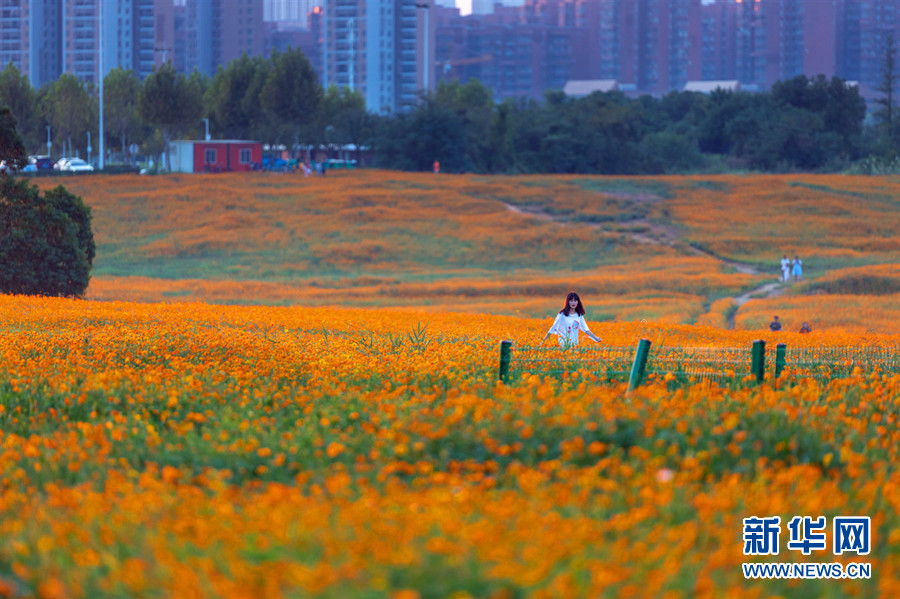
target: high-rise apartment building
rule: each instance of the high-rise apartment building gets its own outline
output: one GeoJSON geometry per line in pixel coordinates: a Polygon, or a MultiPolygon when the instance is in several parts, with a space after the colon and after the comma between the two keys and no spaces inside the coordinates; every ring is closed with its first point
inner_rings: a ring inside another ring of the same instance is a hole
{"type": "Polygon", "coordinates": [[[257,0],[184,0],[184,69],[189,72],[196,68],[199,72],[209,76],[214,75],[216,70],[245,53],[251,56],[262,55],[264,47],[263,4],[257,0]]]}
{"type": "Polygon", "coordinates": [[[829,77],[837,75],[853,80],[861,80],[861,59],[865,54],[863,40],[876,45],[879,35],[866,31],[864,15],[868,6],[878,22],[885,23],[886,10],[878,11],[876,5],[895,9],[898,0],[755,0],[739,2],[735,0],[718,0],[713,4],[703,6],[703,79],[737,79],[748,89],[767,89],[777,81],[789,79],[800,75],[815,76],[820,74],[829,77]]]}
{"type": "Polygon", "coordinates": [[[27,18],[29,6],[24,0],[0,0],[0,62],[4,67],[11,62],[21,71],[28,72],[28,61],[29,57],[27,52],[28,34],[27,28],[30,24],[27,18]]]}
{"type": "Polygon", "coordinates": [[[431,14],[435,9],[431,3],[418,0],[327,0],[323,10],[323,81],[326,86],[332,84],[357,90],[365,97],[367,109],[376,112],[394,112],[415,101],[420,90],[434,87],[434,68],[426,72],[425,63],[434,65],[434,18],[431,14]]]}
{"type": "Polygon", "coordinates": [[[900,3],[896,0],[844,0],[852,5],[847,8],[848,13],[858,17],[849,21],[845,28],[852,31],[851,35],[859,46],[844,49],[859,56],[857,80],[875,88],[881,80],[886,53],[888,37],[893,36],[896,48],[900,46],[900,3]]]}
{"type": "Polygon", "coordinates": [[[306,24],[307,16],[316,7],[320,7],[324,5],[324,0],[262,0],[263,8],[263,20],[267,22],[281,22],[285,21],[306,24]]]}
{"type": "Polygon", "coordinates": [[[4,64],[12,63],[28,76],[33,86],[38,87],[56,79],[63,73],[70,73],[82,80],[97,83],[100,77],[101,63],[104,74],[118,66],[133,70],[141,77],[148,75],[160,60],[156,53],[159,46],[165,42],[164,36],[171,31],[172,0],[0,0],[0,58],[4,64]]]}
{"type": "Polygon", "coordinates": [[[566,22],[564,3],[544,0],[513,8],[498,6],[492,14],[483,16],[460,17],[458,9],[438,9],[438,49],[437,61],[441,79],[467,81],[475,78],[492,90],[496,101],[511,97],[528,97],[541,100],[548,89],[562,89],[567,80],[575,76],[587,76],[589,30],[570,26],[549,25],[541,22],[543,15],[553,15],[548,19],[555,22],[566,22]],[[477,26],[465,26],[474,19],[478,19],[477,26]]]}

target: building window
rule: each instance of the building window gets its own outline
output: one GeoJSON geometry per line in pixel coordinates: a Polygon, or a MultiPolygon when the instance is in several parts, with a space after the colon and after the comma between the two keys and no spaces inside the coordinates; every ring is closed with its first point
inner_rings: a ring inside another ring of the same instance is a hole
{"type": "Polygon", "coordinates": [[[207,148],[205,151],[205,164],[215,164],[217,161],[217,149],[207,148]]]}
{"type": "Polygon", "coordinates": [[[241,164],[249,164],[251,161],[251,151],[248,147],[248,149],[240,149],[240,155],[239,160],[241,164]]]}

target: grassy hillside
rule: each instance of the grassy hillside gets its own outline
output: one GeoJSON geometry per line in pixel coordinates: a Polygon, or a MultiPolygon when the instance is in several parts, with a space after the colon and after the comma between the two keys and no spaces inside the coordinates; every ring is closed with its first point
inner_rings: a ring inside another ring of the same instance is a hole
{"type": "Polygon", "coordinates": [[[894,179],[828,175],[657,177],[644,178],[561,176],[494,177],[359,171],[307,178],[297,175],[248,174],[54,178],[82,196],[93,209],[98,254],[89,296],[96,299],[201,300],[210,302],[405,307],[546,317],[572,288],[582,293],[593,320],[640,320],[754,329],[764,326],[775,312],[784,312],[788,327],[807,319],[817,328],[849,327],[854,330],[897,331],[881,309],[895,300],[900,279],[894,270],[869,271],[896,262],[900,254],[898,184],[894,179]],[[733,300],[777,279],[779,258],[785,253],[803,258],[806,283],[765,290],[738,307],[733,300]],[[837,272],[841,281],[817,285],[837,272]]]}

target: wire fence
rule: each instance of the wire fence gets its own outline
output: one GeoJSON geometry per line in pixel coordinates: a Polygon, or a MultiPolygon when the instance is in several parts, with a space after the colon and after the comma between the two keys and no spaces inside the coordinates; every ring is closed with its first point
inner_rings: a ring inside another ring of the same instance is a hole
{"type": "Polygon", "coordinates": [[[900,373],[900,347],[841,347],[787,348],[785,344],[777,344],[775,350],[767,353],[763,340],[754,341],[750,348],[688,347],[663,346],[652,348],[649,340],[641,339],[637,347],[574,346],[569,348],[514,346],[508,341],[502,342],[499,373],[501,380],[508,381],[525,375],[554,376],[577,372],[608,380],[628,380],[631,389],[645,380],[660,380],[688,382],[715,381],[721,384],[743,383],[747,380],[761,382],[768,376],[779,382],[811,377],[824,381],[867,373],[900,373]]]}
{"type": "Polygon", "coordinates": [[[650,350],[645,372],[648,380],[669,375],[679,380],[691,381],[706,380],[714,380],[722,383],[741,379],[752,374],[752,353],[746,348],[677,347],[659,347],[650,350]]]}
{"type": "Polygon", "coordinates": [[[856,374],[873,372],[888,373],[900,373],[900,347],[820,347],[818,348],[786,348],[782,376],[801,378],[808,377],[823,379],[845,378],[856,374]]]}
{"type": "Polygon", "coordinates": [[[515,347],[510,358],[509,369],[511,374],[527,373],[542,376],[578,372],[588,372],[598,377],[614,379],[627,377],[631,369],[635,351],[634,347],[612,347],[596,346],[582,347],[576,346],[564,349],[557,347],[525,347],[515,347]]]}

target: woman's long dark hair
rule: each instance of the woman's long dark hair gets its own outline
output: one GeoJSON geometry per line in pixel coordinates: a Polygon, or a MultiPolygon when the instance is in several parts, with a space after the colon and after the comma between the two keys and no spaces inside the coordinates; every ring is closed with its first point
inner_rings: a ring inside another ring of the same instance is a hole
{"type": "Polygon", "coordinates": [[[567,316],[570,314],[569,300],[574,299],[578,301],[575,311],[578,315],[582,316],[585,314],[585,310],[578,294],[574,292],[572,292],[567,295],[565,304],[564,309],[559,312],[567,316]]]}

